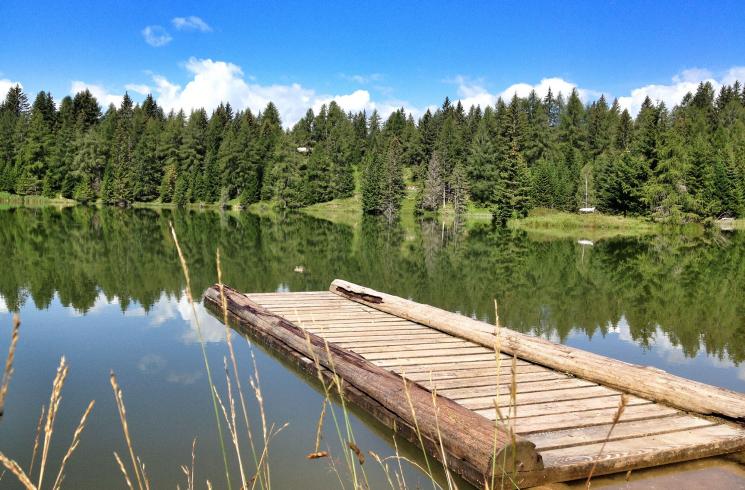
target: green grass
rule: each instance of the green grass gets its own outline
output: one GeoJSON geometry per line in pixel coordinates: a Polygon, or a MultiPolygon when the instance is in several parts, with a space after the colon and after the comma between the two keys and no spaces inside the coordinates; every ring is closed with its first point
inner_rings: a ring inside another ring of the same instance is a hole
{"type": "Polygon", "coordinates": [[[315,204],[301,209],[301,212],[320,219],[324,219],[329,221],[354,227],[357,227],[362,217],[361,198],[357,194],[351,198],[336,199],[328,202],[315,204]]]}
{"type": "Polygon", "coordinates": [[[561,238],[582,237],[590,239],[598,239],[621,235],[632,236],[658,232],[662,230],[662,225],[640,217],[626,217],[599,213],[585,214],[578,214],[541,208],[536,208],[525,218],[509,220],[508,227],[524,230],[535,236],[546,238],[561,238]]]}
{"type": "Polygon", "coordinates": [[[59,207],[64,206],[71,206],[77,204],[76,201],[59,196],[59,197],[52,198],[34,195],[35,196],[23,196],[9,193],[2,191],[4,192],[0,192],[0,203],[9,207],[16,206],[41,207],[46,206],[55,206],[59,207]]]}

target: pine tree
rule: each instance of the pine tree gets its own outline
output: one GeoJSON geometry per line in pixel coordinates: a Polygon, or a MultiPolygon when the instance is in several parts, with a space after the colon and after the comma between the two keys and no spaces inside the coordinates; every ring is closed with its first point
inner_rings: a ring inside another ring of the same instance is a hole
{"type": "Polygon", "coordinates": [[[382,202],[382,213],[390,220],[397,216],[401,206],[405,191],[405,187],[403,178],[402,149],[398,138],[394,136],[390,139],[384,160],[382,182],[381,200],[382,202]]]}
{"type": "Polygon", "coordinates": [[[467,164],[467,168],[466,172],[470,183],[470,190],[472,199],[480,205],[485,205],[491,202],[493,195],[493,190],[497,177],[497,164],[499,158],[489,126],[490,120],[485,117],[482,120],[475,136],[471,144],[467,164]]]}
{"type": "Polygon", "coordinates": [[[261,115],[258,136],[261,142],[258,151],[258,174],[257,178],[260,179],[261,185],[260,197],[264,200],[271,200],[273,191],[272,179],[274,175],[272,168],[276,163],[276,159],[280,151],[281,139],[283,132],[279,113],[275,105],[270,101],[261,115]]]}
{"type": "Polygon", "coordinates": [[[344,198],[352,196],[354,189],[353,161],[352,157],[353,129],[347,117],[338,105],[332,101],[329,106],[327,126],[328,133],[324,149],[328,151],[329,165],[329,190],[331,199],[344,198]]]}
{"type": "Polygon", "coordinates": [[[156,118],[150,118],[147,122],[144,131],[135,148],[133,158],[134,162],[136,179],[134,191],[134,198],[139,201],[148,202],[156,200],[160,194],[160,185],[162,181],[162,169],[161,162],[158,156],[158,141],[161,131],[161,124],[156,118]]]}
{"type": "Polygon", "coordinates": [[[206,113],[202,108],[191,113],[185,129],[180,151],[180,161],[177,167],[177,185],[175,191],[180,192],[174,199],[178,198],[181,204],[192,202],[204,199],[206,193],[202,178],[204,174],[204,168],[206,150],[205,139],[208,122],[206,113]]]}
{"type": "Polygon", "coordinates": [[[4,100],[0,105],[0,191],[13,191],[15,187],[16,173],[16,156],[19,151],[23,139],[17,137],[22,134],[28,116],[29,106],[27,97],[22,91],[20,86],[16,85],[10,88],[4,100]]]}
{"type": "Polygon", "coordinates": [[[159,192],[161,202],[167,203],[172,201],[175,190],[177,174],[180,162],[180,149],[182,145],[185,117],[182,110],[178,114],[170,113],[167,119],[166,125],[160,135],[157,154],[162,170],[162,177],[159,192]]]}
{"type": "Polygon", "coordinates": [[[124,205],[132,202],[134,194],[134,169],[133,160],[135,137],[134,133],[133,116],[134,110],[132,100],[126,92],[116,116],[117,122],[114,134],[111,158],[106,170],[103,194],[104,203],[124,205]]]}
{"type": "Polygon", "coordinates": [[[417,212],[423,212],[427,211],[432,212],[436,211],[444,204],[445,198],[445,186],[443,172],[443,165],[439,152],[435,151],[430,158],[423,184],[421,193],[418,199],[417,206],[417,212]]]}
{"type": "Polygon", "coordinates": [[[456,216],[460,216],[464,214],[467,209],[468,195],[468,180],[464,165],[459,163],[455,167],[451,176],[451,181],[450,185],[452,194],[452,201],[456,216]]]}
{"type": "Polygon", "coordinates": [[[42,184],[50,165],[53,156],[54,138],[53,132],[55,123],[56,111],[51,95],[41,91],[37,96],[31,108],[31,114],[23,143],[17,155],[15,191],[19,194],[40,194],[42,190],[42,184]]]}
{"type": "Polygon", "coordinates": [[[368,148],[363,164],[361,189],[362,193],[362,208],[364,213],[369,214],[378,214],[382,213],[383,207],[383,200],[382,191],[384,176],[383,159],[374,141],[372,146],[368,148]]]}

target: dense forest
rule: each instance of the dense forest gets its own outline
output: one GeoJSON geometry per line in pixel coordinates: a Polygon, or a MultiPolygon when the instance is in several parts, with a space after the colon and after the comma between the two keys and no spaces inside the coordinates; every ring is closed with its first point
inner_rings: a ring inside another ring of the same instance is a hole
{"type": "Polygon", "coordinates": [[[308,113],[289,130],[284,129],[277,109],[271,102],[260,112],[236,111],[228,104],[221,105],[209,115],[204,109],[165,113],[151,95],[136,105],[126,93],[119,108],[111,105],[104,111],[88,90],[55,102],[49,92],[39,92],[32,104],[18,85],[10,89],[0,108],[0,191],[23,195],[61,196],[85,202],[126,205],[136,202],[241,204],[270,201],[282,208],[295,208],[360,194],[364,213],[396,216],[406,191],[404,175],[410,175],[417,190],[417,211],[427,213],[448,205],[461,213],[469,204],[489,208],[498,222],[525,215],[533,206],[573,211],[584,204],[586,187],[590,205],[609,213],[644,215],[677,223],[709,217],[745,216],[745,90],[738,82],[717,92],[706,82],[672,109],[646,99],[635,118],[604,97],[584,105],[577,93],[515,96],[510,101],[498,100],[495,106],[466,108],[447,99],[437,111],[427,111],[418,121],[400,108],[383,121],[378,113],[347,113],[334,102],[308,113]]]}

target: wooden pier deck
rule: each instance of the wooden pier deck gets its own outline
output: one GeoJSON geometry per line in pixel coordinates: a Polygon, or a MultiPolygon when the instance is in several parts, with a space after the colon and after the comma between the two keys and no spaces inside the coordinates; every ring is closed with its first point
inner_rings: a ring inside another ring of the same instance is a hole
{"type": "Polygon", "coordinates": [[[247,294],[214,286],[207,291],[205,301],[219,316],[224,304],[232,321],[263,340],[304,369],[329,376],[332,368],[345,382],[346,397],[417,444],[414,424],[419,426],[427,450],[440,461],[444,452],[449,467],[481,489],[492,471],[509,473],[509,486],[529,487],[540,484],[585,478],[595,464],[595,476],[725,454],[745,451],[745,395],[678,378],[657,370],[630,365],[541,340],[537,342],[514,332],[505,334],[484,323],[336,280],[329,291],[247,294]],[[611,425],[623,394],[626,402],[616,426],[611,425]],[[608,372],[596,373],[595,361],[604,363],[608,372]],[[433,410],[432,391],[436,392],[437,410],[433,410]],[[411,420],[411,406],[415,406],[416,420],[411,420]],[[649,379],[634,378],[638,370],[649,379]],[[497,463],[514,461],[508,468],[497,463]],[[432,420],[440,427],[436,435],[432,420]],[[549,355],[541,350],[557,350],[549,355]]]}

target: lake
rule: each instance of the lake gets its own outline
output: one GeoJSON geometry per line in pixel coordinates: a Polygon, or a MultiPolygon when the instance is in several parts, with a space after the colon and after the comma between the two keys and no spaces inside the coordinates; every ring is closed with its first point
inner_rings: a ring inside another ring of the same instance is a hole
{"type": "MultiPolygon", "coordinates": [[[[10,336],[12,312],[19,311],[22,323],[13,377],[0,426],[0,451],[27,467],[32,455],[35,429],[42,405],[48,404],[52,380],[62,355],[70,364],[48,463],[51,483],[82,413],[90,400],[97,400],[81,442],[66,470],[65,488],[125,488],[124,481],[112,453],[127,454],[108,377],[113,369],[122,385],[134,447],[146,465],[153,488],[186,488],[180,465],[190,465],[192,442],[196,437],[196,477],[201,489],[208,478],[218,489],[226,486],[212,403],[197,330],[198,320],[216,385],[224,393],[225,327],[198,304],[195,318],[185,294],[185,282],[169,229],[172,221],[189,265],[194,298],[217,280],[215,253],[219,246],[225,283],[245,292],[325,290],[336,277],[492,322],[497,299],[501,325],[630,362],[654,366],[685,377],[745,393],[745,232],[684,233],[674,230],[661,235],[607,238],[583,245],[577,240],[584,237],[558,238],[478,224],[456,228],[429,221],[392,225],[371,217],[352,227],[297,214],[272,219],[246,214],[186,211],[73,207],[60,210],[49,208],[0,209],[0,350],[3,360],[10,336]]],[[[273,488],[340,488],[339,475],[349,489],[343,453],[328,411],[320,448],[329,450],[333,458],[305,459],[315,449],[316,429],[324,398],[320,387],[264,350],[232,335],[253,426],[260,433],[261,420],[247,379],[258,369],[268,425],[285,428],[272,440],[269,458],[273,488]]],[[[395,454],[390,431],[354,410],[350,422],[360,449],[385,457],[395,454]]],[[[368,456],[367,477],[372,488],[390,487],[380,466],[368,456]]],[[[422,472],[404,462],[404,473],[409,488],[433,486],[422,472]]],[[[414,447],[397,440],[400,453],[420,465],[426,464],[414,447]]],[[[0,481],[1,488],[21,488],[8,473],[0,481]]]]}

